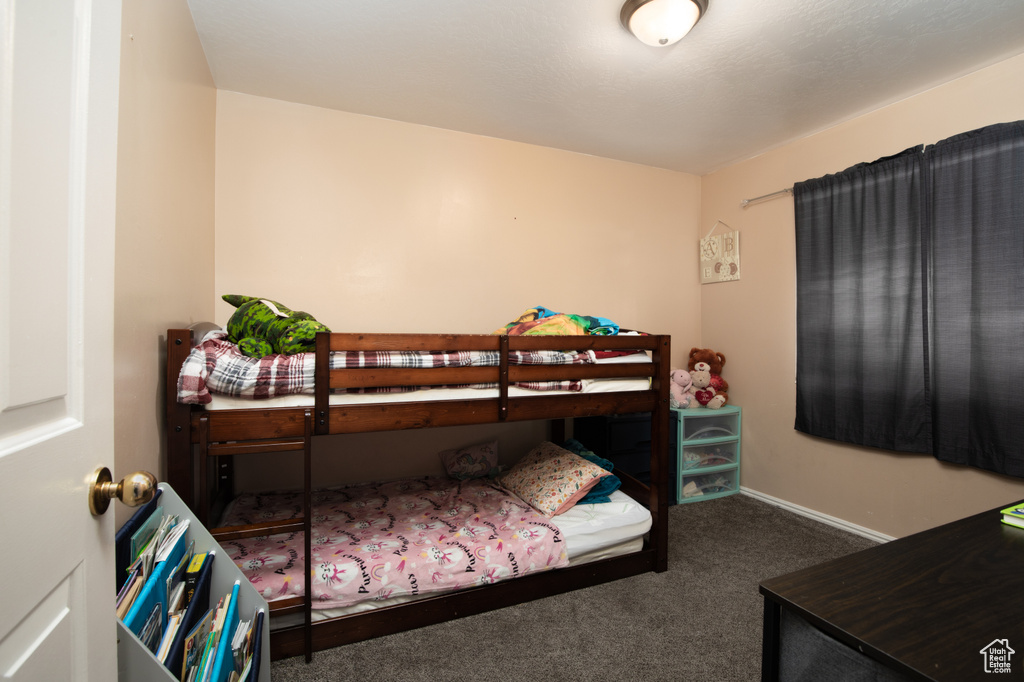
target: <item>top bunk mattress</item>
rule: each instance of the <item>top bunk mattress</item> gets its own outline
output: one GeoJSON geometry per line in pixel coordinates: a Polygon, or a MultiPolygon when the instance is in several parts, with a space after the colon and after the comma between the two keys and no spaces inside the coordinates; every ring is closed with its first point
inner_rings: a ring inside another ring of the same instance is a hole
{"type": "MultiPolygon", "coordinates": [[[[352,405],[414,402],[425,401],[475,400],[499,397],[498,389],[491,387],[446,387],[408,390],[396,392],[344,393],[332,393],[329,399],[329,405],[352,405]]],[[[573,393],[600,393],[626,391],[644,391],[650,389],[650,379],[608,379],[582,380],[573,393]]],[[[208,410],[230,410],[254,408],[253,399],[212,393],[211,400],[203,406],[208,410]]],[[[285,395],[260,400],[259,405],[263,407],[305,407],[314,405],[314,396],[302,393],[285,395]]],[[[509,398],[530,397],[567,392],[565,388],[541,388],[533,389],[510,386],[508,392],[509,398]]]]}
{"type": "MultiPolygon", "coordinates": [[[[179,403],[204,405],[208,409],[249,409],[258,401],[261,407],[301,407],[314,405],[315,358],[313,353],[273,356],[257,359],[246,357],[228,340],[226,331],[219,329],[207,333],[191,351],[178,376],[177,397],[179,403]]],[[[500,362],[497,351],[465,351],[436,353],[403,351],[383,352],[339,352],[331,352],[330,369],[494,367],[500,362]]],[[[496,398],[499,394],[496,384],[464,384],[438,387],[392,387],[331,392],[330,405],[349,405],[496,398]]],[[[648,390],[651,386],[650,377],[627,377],[524,382],[508,386],[508,396],[514,398],[561,393],[595,393],[648,390]]],[[[651,364],[649,352],[600,352],[586,351],[515,351],[509,353],[509,363],[519,365],[592,365],[651,364]]]]}

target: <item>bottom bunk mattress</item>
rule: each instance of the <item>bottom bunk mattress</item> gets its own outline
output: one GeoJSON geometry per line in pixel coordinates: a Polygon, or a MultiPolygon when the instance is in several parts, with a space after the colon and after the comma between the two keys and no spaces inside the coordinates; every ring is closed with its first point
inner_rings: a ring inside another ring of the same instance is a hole
{"type": "MultiPolygon", "coordinates": [[[[638,551],[652,522],[647,509],[620,491],[613,492],[608,503],[578,504],[565,513],[548,519],[495,482],[483,478],[463,481],[437,477],[316,490],[312,496],[313,619],[330,618],[409,601],[423,596],[483,585],[532,573],[638,551]]],[[[222,547],[267,601],[304,595],[304,537],[300,531],[224,542],[222,547]]],[[[302,513],[302,492],[248,493],[237,497],[226,510],[222,525],[233,526],[290,518],[302,513]]]]}

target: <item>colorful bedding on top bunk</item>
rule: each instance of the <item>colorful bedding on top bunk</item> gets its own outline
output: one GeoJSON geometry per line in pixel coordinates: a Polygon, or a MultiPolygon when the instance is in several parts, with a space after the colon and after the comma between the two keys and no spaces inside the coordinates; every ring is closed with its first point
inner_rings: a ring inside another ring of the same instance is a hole
{"type": "Polygon", "coordinates": [[[614,335],[619,333],[619,326],[606,318],[554,312],[542,306],[538,306],[527,310],[516,319],[494,332],[496,334],[521,335],[614,335]]]}
{"type": "MultiPolygon", "coordinates": [[[[487,478],[461,481],[430,476],[420,479],[368,484],[314,492],[312,525],[313,609],[323,609],[353,605],[358,602],[455,590],[499,581],[568,564],[564,541],[557,527],[530,506],[487,478]]],[[[302,533],[291,533],[221,543],[266,600],[305,595],[302,533]]],[[[301,512],[302,493],[245,494],[234,501],[225,514],[224,525],[240,525],[292,517],[301,512]]]]}
{"type": "MultiPolygon", "coordinates": [[[[189,404],[209,404],[214,394],[259,400],[294,394],[313,394],[314,388],[315,354],[269,355],[258,359],[243,355],[224,329],[208,333],[186,358],[178,377],[178,402],[189,404]]],[[[331,353],[330,369],[363,368],[417,368],[498,366],[500,357],[498,351],[418,352],[414,351],[366,352],[336,351],[331,353]]],[[[619,333],[619,326],[604,318],[554,313],[542,306],[529,310],[512,322],[493,333],[516,335],[578,335],[593,334],[606,335],[619,333]]],[[[631,351],[541,351],[513,351],[509,353],[509,363],[525,365],[548,364],[592,364],[603,358],[631,353],[631,351]]],[[[516,382],[516,387],[534,390],[582,391],[583,381],[516,382]]],[[[388,387],[380,388],[348,389],[355,393],[391,393],[417,390],[423,387],[388,387]]],[[[493,388],[496,384],[461,385],[465,388],[493,388]]]]}

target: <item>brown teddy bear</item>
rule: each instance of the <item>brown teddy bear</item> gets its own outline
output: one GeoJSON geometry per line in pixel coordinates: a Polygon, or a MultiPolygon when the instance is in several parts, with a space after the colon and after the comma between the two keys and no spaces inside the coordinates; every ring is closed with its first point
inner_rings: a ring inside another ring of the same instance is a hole
{"type": "Polygon", "coordinates": [[[714,394],[719,407],[728,401],[728,383],[721,376],[726,357],[721,353],[708,348],[698,348],[694,347],[690,350],[688,362],[688,370],[693,371],[698,363],[706,363],[710,371],[710,381],[709,386],[714,389],[714,394]]]}

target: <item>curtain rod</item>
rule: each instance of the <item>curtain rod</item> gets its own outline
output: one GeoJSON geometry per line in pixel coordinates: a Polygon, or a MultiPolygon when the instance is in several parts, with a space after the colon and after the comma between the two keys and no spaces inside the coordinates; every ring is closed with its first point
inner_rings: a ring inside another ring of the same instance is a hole
{"type": "Polygon", "coordinates": [[[771,193],[749,199],[745,199],[740,202],[740,207],[745,208],[748,204],[771,198],[785,194],[792,194],[793,187],[788,188],[771,193]]]}

